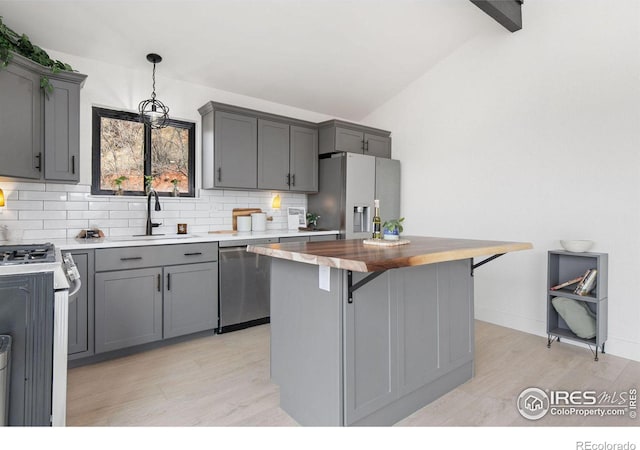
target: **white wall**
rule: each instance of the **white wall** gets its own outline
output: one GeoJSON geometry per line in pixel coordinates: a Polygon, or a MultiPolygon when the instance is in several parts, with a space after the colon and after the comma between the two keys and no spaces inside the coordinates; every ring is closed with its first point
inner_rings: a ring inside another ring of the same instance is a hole
{"type": "Polygon", "coordinates": [[[368,124],[393,130],[393,155],[403,162],[402,207],[407,233],[532,242],[535,250],[509,254],[477,270],[476,278],[476,318],[541,335],[545,334],[546,251],[559,248],[559,239],[593,239],[596,243],[593,251],[609,253],[609,337],[606,352],[640,360],[640,126],[640,79],[639,4],[633,0],[612,2],[605,0],[528,0],[523,6],[524,29],[512,34],[497,25],[493,33],[473,39],[364,120],[368,124]]]}
{"type": "MultiPolygon", "coordinates": [[[[23,182],[0,179],[0,186],[7,197],[7,207],[0,211],[0,225],[23,229],[24,239],[56,239],[76,236],[80,230],[89,227],[99,227],[109,236],[119,236],[144,232],[146,208],[144,198],[137,197],[94,196],[90,194],[91,174],[91,135],[92,105],[136,112],[139,101],[150,97],[152,88],[152,65],[141,56],[143,70],[135,70],[77,57],[47,49],[51,57],[69,63],[76,71],[89,75],[81,92],[80,143],[80,183],[75,185],[23,182]]],[[[170,106],[170,117],[196,122],[196,182],[197,198],[162,199],[163,211],[153,213],[154,222],[163,223],[159,233],[175,233],[176,223],[188,223],[190,231],[197,233],[232,228],[232,209],[236,207],[260,207],[275,219],[267,225],[269,229],[287,229],[286,210],[287,206],[306,206],[306,194],[281,193],[281,210],[270,210],[272,192],[221,190],[201,190],[201,139],[200,116],[197,109],[210,100],[227,103],[314,122],[328,120],[327,116],[258,99],[169,79],[162,77],[162,67],[171,61],[162,61],[156,68],[156,91],[158,98],[170,106]]]]}

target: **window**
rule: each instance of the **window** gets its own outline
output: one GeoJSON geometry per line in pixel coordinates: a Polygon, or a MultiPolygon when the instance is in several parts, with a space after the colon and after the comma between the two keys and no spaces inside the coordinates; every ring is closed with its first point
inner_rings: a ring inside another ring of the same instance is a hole
{"type": "Polygon", "coordinates": [[[176,184],[180,196],[195,197],[195,123],[170,119],[167,127],[153,130],[139,121],[138,114],[94,107],[92,123],[93,145],[92,194],[114,194],[117,189],[116,180],[121,178],[121,189],[128,195],[145,195],[145,179],[150,181],[151,185],[160,195],[170,196],[176,184]]]}

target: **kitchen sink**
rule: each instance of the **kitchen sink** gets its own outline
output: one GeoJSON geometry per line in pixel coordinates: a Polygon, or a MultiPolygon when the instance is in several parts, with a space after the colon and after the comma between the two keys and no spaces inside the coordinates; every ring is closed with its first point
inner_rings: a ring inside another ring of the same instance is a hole
{"type": "Polygon", "coordinates": [[[120,236],[107,239],[115,242],[122,241],[137,241],[158,240],[181,239],[185,239],[190,238],[197,237],[197,235],[191,234],[159,234],[155,235],[140,235],[124,236],[120,236]]]}

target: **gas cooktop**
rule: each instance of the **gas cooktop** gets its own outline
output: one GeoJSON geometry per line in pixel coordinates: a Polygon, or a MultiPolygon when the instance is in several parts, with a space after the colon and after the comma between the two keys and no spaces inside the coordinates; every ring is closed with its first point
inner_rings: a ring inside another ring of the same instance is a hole
{"type": "Polygon", "coordinates": [[[38,263],[52,263],[56,261],[55,248],[53,244],[49,243],[43,244],[8,245],[0,245],[0,266],[9,265],[31,264],[38,263]]]}

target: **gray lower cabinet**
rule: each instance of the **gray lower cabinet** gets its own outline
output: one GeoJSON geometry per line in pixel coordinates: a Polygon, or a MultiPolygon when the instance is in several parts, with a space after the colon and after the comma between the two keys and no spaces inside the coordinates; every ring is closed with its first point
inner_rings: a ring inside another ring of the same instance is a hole
{"type": "Polygon", "coordinates": [[[0,144],[0,175],[10,177],[52,181],[79,182],[79,102],[80,90],[87,75],[70,72],[53,73],[47,68],[14,53],[9,65],[0,71],[0,133],[2,137],[0,144]],[[48,78],[52,91],[47,91],[41,88],[41,81],[44,77],[48,78]]]}
{"type": "Polygon", "coordinates": [[[214,330],[218,324],[218,243],[189,243],[183,244],[96,249],[95,259],[95,354],[107,352],[206,330],[214,330]]]}
{"type": "MultiPolygon", "coordinates": [[[[345,424],[354,424],[386,406],[432,382],[473,359],[473,290],[469,259],[391,271],[358,289],[351,304],[347,304],[345,310],[345,424]]],[[[367,275],[354,273],[354,283],[367,275]]]]}
{"type": "Polygon", "coordinates": [[[309,241],[313,242],[316,241],[330,241],[335,240],[337,239],[337,235],[333,234],[331,235],[313,235],[309,236],[309,241]]]}
{"type": "Polygon", "coordinates": [[[211,329],[217,328],[218,310],[217,294],[218,284],[218,263],[202,263],[198,264],[171,266],[164,268],[164,313],[163,338],[169,338],[211,329]]]}
{"type": "Polygon", "coordinates": [[[93,250],[77,251],[71,252],[79,272],[82,285],[78,293],[69,299],[69,307],[68,324],[69,328],[68,337],[68,354],[69,360],[71,360],[93,355],[94,351],[94,257],[93,250]]]}
{"type": "Polygon", "coordinates": [[[99,273],[95,274],[95,352],[99,353],[151,342],[162,339],[162,268],[148,268],[99,273]]]}
{"type": "Polygon", "coordinates": [[[337,120],[331,120],[319,124],[319,154],[324,154],[338,152],[348,152],[369,155],[384,158],[391,158],[391,141],[390,132],[360,125],[337,120]]]}

